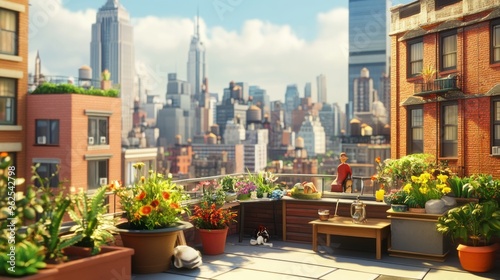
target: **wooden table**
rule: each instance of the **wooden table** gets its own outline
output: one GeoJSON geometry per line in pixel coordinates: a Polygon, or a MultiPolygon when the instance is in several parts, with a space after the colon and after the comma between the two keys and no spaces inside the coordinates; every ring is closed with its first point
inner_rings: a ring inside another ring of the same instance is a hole
{"type": "Polygon", "coordinates": [[[330,246],[330,235],[334,235],[369,238],[376,238],[376,259],[381,259],[382,240],[387,238],[388,245],[390,242],[390,226],[391,224],[389,220],[381,219],[368,219],[363,223],[353,223],[352,218],[344,217],[334,217],[326,221],[315,220],[308,223],[313,225],[313,232],[312,241],[313,251],[317,251],[318,233],[326,234],[326,238],[327,246],[330,246]]]}

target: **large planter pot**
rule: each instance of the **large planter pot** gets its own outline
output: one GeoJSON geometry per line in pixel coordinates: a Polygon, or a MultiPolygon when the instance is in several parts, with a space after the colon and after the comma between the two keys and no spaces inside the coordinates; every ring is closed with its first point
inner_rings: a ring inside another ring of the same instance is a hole
{"type": "Polygon", "coordinates": [[[208,255],[216,255],[224,253],[227,235],[228,227],[222,229],[198,229],[202,243],[203,250],[203,254],[208,255]]]}
{"type": "Polygon", "coordinates": [[[148,230],[130,230],[128,223],[121,224],[117,226],[124,246],[126,247],[133,248],[135,252],[132,258],[132,272],[139,274],[160,273],[169,269],[177,239],[179,232],[185,229],[191,228],[192,224],[188,222],[178,222],[177,226],[160,229],[148,230]]]}
{"type": "Polygon", "coordinates": [[[391,242],[389,252],[390,256],[396,256],[421,259],[425,259],[435,261],[444,261],[450,249],[450,242],[449,237],[443,235],[436,230],[437,220],[442,215],[421,213],[403,212],[396,212],[387,209],[388,217],[391,221],[391,242]]]}
{"type": "Polygon", "coordinates": [[[463,269],[472,272],[486,272],[492,269],[495,263],[495,254],[498,247],[498,243],[488,246],[482,246],[476,247],[459,244],[457,248],[460,263],[463,269]]]}

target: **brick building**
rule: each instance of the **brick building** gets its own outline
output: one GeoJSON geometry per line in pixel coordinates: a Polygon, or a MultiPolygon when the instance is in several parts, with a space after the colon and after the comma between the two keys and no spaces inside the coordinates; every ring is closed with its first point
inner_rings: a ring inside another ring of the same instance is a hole
{"type": "Polygon", "coordinates": [[[436,155],[437,159],[447,161],[459,174],[468,176],[477,173],[488,173],[500,178],[500,104],[500,0],[421,0],[404,5],[398,5],[391,8],[391,23],[390,27],[391,47],[391,91],[393,95],[391,101],[391,158],[399,158],[408,154],[422,152],[436,155]]]}
{"type": "Polygon", "coordinates": [[[26,102],[28,79],[28,69],[27,65],[28,59],[28,16],[29,8],[27,0],[9,0],[5,1],[0,1],[1,22],[0,29],[0,139],[0,152],[8,152],[13,161],[15,168],[16,176],[20,178],[26,178],[25,174],[30,170],[25,163],[26,151],[25,144],[26,122],[26,102]]]}
{"type": "Polygon", "coordinates": [[[27,100],[26,155],[26,164],[31,165],[39,163],[38,173],[44,178],[49,178],[59,165],[60,170],[58,176],[51,181],[51,186],[55,186],[59,182],[66,182],[66,185],[85,190],[94,189],[103,184],[107,184],[111,180],[121,180],[121,103],[120,98],[75,94],[29,94],[27,100]]]}

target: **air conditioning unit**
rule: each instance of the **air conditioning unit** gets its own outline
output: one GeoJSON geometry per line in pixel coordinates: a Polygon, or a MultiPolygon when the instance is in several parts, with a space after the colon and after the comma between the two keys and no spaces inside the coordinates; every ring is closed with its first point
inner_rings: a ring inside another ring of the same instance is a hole
{"type": "Polygon", "coordinates": [[[107,178],[99,178],[99,183],[102,187],[102,185],[107,185],[107,178]]]}
{"type": "Polygon", "coordinates": [[[492,146],[492,155],[500,155],[500,146],[492,146]]]}
{"type": "Polygon", "coordinates": [[[100,144],[106,144],[106,137],[105,136],[101,136],[100,139],[100,144]]]}
{"type": "Polygon", "coordinates": [[[37,139],[37,144],[46,144],[46,136],[38,136],[37,139]]]}
{"type": "Polygon", "coordinates": [[[90,145],[94,145],[94,137],[89,137],[88,140],[88,144],[90,145]]]}

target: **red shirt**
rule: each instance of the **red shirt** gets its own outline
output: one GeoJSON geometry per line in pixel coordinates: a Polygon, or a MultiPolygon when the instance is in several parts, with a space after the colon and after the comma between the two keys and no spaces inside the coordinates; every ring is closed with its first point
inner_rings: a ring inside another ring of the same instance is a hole
{"type": "Polygon", "coordinates": [[[337,184],[342,185],[342,184],[347,177],[351,177],[352,175],[352,171],[350,167],[347,163],[341,163],[337,168],[337,184]]]}

